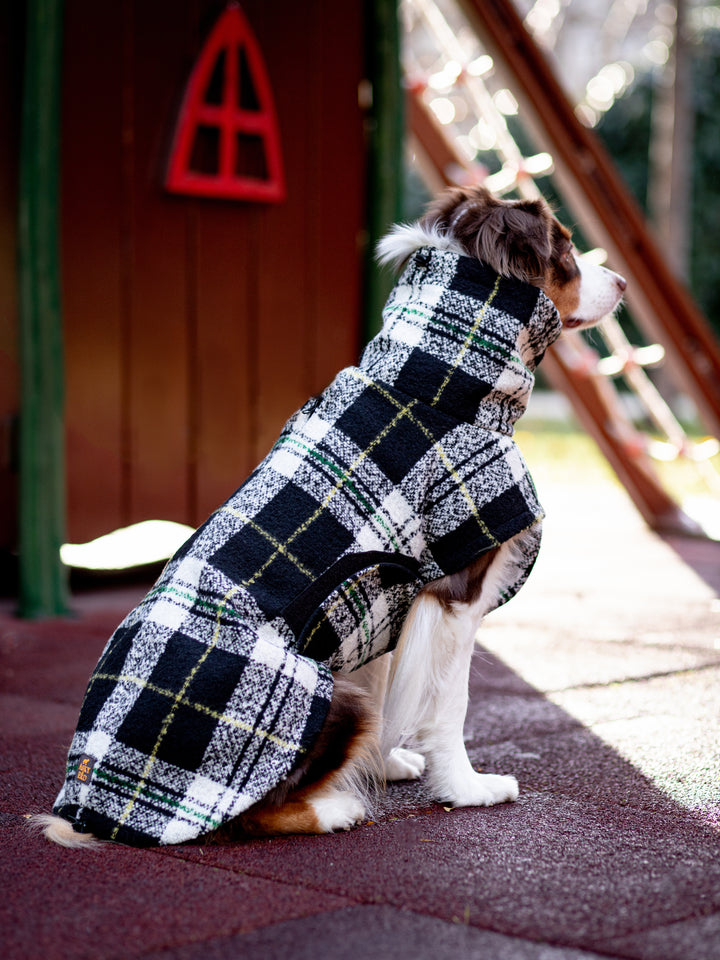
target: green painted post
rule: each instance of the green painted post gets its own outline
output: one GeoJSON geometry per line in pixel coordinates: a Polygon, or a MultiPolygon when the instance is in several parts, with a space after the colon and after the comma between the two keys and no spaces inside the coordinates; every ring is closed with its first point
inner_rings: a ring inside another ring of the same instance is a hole
{"type": "Polygon", "coordinates": [[[368,121],[369,133],[367,230],[368,238],[365,279],[364,332],[366,339],[375,334],[381,327],[381,312],[394,281],[389,270],[381,271],[373,259],[376,245],[389,226],[401,219],[403,208],[404,106],[404,91],[400,61],[400,31],[397,0],[370,0],[367,4],[367,70],[372,92],[368,121]]]}
{"type": "Polygon", "coordinates": [[[21,401],[20,434],[20,615],[27,617],[52,616],[67,613],[68,599],[67,577],[58,552],[65,535],[64,391],[64,366],[61,318],[58,196],[61,56],[63,0],[27,0],[26,50],[22,123],[18,238],[19,258],[21,401]]]}

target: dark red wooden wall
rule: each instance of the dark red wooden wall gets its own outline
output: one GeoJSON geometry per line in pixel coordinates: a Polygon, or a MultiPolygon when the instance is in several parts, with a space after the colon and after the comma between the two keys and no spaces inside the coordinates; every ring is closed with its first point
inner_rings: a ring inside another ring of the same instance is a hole
{"type": "Polygon", "coordinates": [[[288,0],[243,0],[242,6],[264,54],[278,114],[287,183],[287,200],[277,206],[170,196],[163,188],[163,174],[183,88],[203,40],[225,4],[198,0],[120,0],[108,4],[89,0],[67,0],[64,46],[61,177],[63,309],[67,395],[68,538],[77,543],[143,518],[165,518],[197,524],[235,489],[270,446],[287,416],[308,396],[325,386],[339,367],[356,359],[360,336],[365,150],[357,87],[364,74],[362,0],[295,2],[288,0]]]}
{"type": "MultiPolygon", "coordinates": [[[[18,333],[17,324],[17,209],[22,60],[23,12],[20,4],[0,4],[0,132],[0,262],[0,550],[14,547],[17,533],[17,469],[16,430],[19,401],[18,333]]],[[[0,553],[0,579],[7,577],[0,553]]]]}

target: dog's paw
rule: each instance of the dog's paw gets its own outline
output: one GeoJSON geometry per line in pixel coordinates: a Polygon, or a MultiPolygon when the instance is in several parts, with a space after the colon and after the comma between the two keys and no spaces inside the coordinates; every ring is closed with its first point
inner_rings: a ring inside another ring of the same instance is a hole
{"type": "Polygon", "coordinates": [[[334,790],[323,796],[313,798],[311,802],[320,827],[320,831],[328,833],[340,830],[348,830],[365,818],[366,814],[365,808],[361,800],[351,792],[334,790]]]}
{"type": "Polygon", "coordinates": [[[421,754],[399,747],[391,750],[385,762],[385,777],[388,782],[392,781],[411,780],[418,779],[423,773],[425,769],[425,758],[421,754]]]}
{"type": "Polygon", "coordinates": [[[471,806],[489,806],[513,801],[517,799],[519,792],[518,782],[514,777],[482,774],[473,771],[460,780],[445,784],[441,791],[443,795],[441,799],[448,801],[454,806],[458,807],[471,806]]]}

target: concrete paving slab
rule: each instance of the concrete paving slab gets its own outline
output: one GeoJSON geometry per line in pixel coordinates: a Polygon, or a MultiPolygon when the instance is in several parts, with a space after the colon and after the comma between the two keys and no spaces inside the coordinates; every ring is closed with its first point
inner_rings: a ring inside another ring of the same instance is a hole
{"type": "Polygon", "coordinates": [[[720,594],[720,566],[717,560],[717,549],[716,542],[709,540],[666,535],[663,540],[673,550],[686,566],[690,567],[716,594],[720,594]]]}
{"type": "Polygon", "coordinates": [[[439,810],[360,828],[345,835],[317,838],[311,849],[299,838],[286,838],[213,849],[203,853],[192,847],[168,851],[168,855],[221,865],[224,869],[316,888],[369,903],[384,903],[444,919],[465,918],[471,925],[535,941],[593,950],[596,942],[720,909],[720,863],[717,856],[717,837],[689,818],[654,815],[611,805],[594,805],[538,794],[515,804],[487,810],[439,810]]]}
{"type": "Polygon", "coordinates": [[[99,852],[80,854],[52,846],[40,837],[29,839],[16,829],[4,830],[0,844],[0,883],[4,892],[0,907],[3,960],[47,960],[51,958],[126,960],[159,949],[174,949],[184,944],[269,925],[279,917],[290,918],[344,906],[348,901],[326,894],[320,901],[316,893],[279,882],[274,882],[162,856],[153,851],[139,851],[108,844],[99,852]]]}
{"type": "Polygon", "coordinates": [[[225,845],[136,850],[110,846],[90,855],[61,850],[26,834],[24,814],[48,809],[60,785],[65,755],[89,672],[111,631],[144,590],[140,585],[116,594],[86,593],[77,600],[75,620],[22,624],[0,607],[0,749],[3,787],[0,807],[1,955],[9,960],[168,957],[266,957],[341,956],[490,957],[499,960],[594,960],[595,956],[649,960],[720,959],[720,791],[717,760],[720,607],[713,578],[720,569],[720,546],[685,551],[702,575],[681,561],[683,543],[669,546],[645,530],[617,490],[583,513],[585,490],[573,500],[565,491],[550,512],[543,553],[526,589],[489,621],[473,667],[467,734],[472,761],[488,770],[517,773],[523,790],[517,803],[486,810],[448,810],[430,799],[423,782],[391,785],[368,823],[349,833],[316,838],[292,837],[225,845]]]}
{"type": "Polygon", "coordinates": [[[491,746],[470,746],[469,754],[474,765],[489,772],[499,771],[513,774],[518,778],[522,797],[534,794],[548,794],[573,800],[583,800],[596,805],[615,804],[656,813],[674,814],[677,806],[673,800],[654,787],[651,781],[629,763],[625,764],[613,749],[588,731],[579,730],[540,738],[521,739],[491,746]]]}
{"type": "Polygon", "coordinates": [[[247,960],[317,960],[321,942],[323,960],[344,960],[350,955],[377,960],[395,960],[399,957],[411,957],[415,960],[484,960],[491,957],[506,960],[608,960],[608,955],[548,946],[473,928],[458,919],[450,923],[408,911],[382,906],[361,906],[278,924],[272,928],[222,939],[190,945],[177,951],[148,954],[147,960],[232,960],[241,956],[247,960]]]}
{"type": "Polygon", "coordinates": [[[665,677],[651,677],[641,682],[567,692],[553,696],[551,700],[570,714],[647,778],[665,796],[688,809],[700,809],[718,803],[720,791],[720,666],[707,669],[678,673],[665,677]]]}
{"type": "Polygon", "coordinates": [[[465,728],[465,742],[490,746],[494,744],[513,741],[517,738],[542,737],[582,728],[582,722],[536,691],[507,694],[484,690],[482,684],[472,683],[473,709],[468,712],[465,728]]]}
{"type": "Polygon", "coordinates": [[[658,956],[666,960],[716,960],[720,955],[720,917],[716,914],[667,925],[655,929],[645,930],[630,936],[608,940],[601,947],[612,955],[616,954],[635,960],[655,960],[658,956]]]}
{"type": "Polygon", "coordinates": [[[469,754],[474,764],[490,772],[514,773],[525,790],[546,791],[601,802],[609,800],[651,810],[673,809],[678,804],[714,822],[720,798],[720,723],[718,719],[720,668],[713,668],[629,683],[577,688],[544,698],[484,694],[478,682],[474,685],[472,707],[466,729],[469,754]]]}
{"type": "Polygon", "coordinates": [[[541,629],[562,636],[567,631],[586,640],[627,640],[629,636],[650,633],[673,633],[682,646],[686,635],[711,647],[720,635],[720,607],[716,602],[720,587],[720,567],[717,543],[676,537],[667,543],[651,532],[632,508],[624,491],[615,485],[579,487],[571,485],[538,485],[547,514],[543,529],[543,544],[537,564],[526,586],[513,601],[493,614],[486,627],[509,623],[515,631],[541,629]],[[687,562],[677,562],[682,552],[687,562]]]}
{"type": "MultiPolygon", "coordinates": [[[[481,644],[498,657],[520,677],[530,682],[535,690],[547,693],[588,685],[603,685],[716,665],[720,665],[720,650],[681,642],[676,633],[673,643],[651,643],[641,637],[633,637],[637,627],[626,630],[624,639],[595,639],[585,635],[579,643],[578,633],[526,624],[498,627],[489,619],[478,635],[481,644]]],[[[702,635],[707,638],[708,630],[707,624],[702,635]]],[[[482,663],[476,669],[482,674],[482,663]]]]}

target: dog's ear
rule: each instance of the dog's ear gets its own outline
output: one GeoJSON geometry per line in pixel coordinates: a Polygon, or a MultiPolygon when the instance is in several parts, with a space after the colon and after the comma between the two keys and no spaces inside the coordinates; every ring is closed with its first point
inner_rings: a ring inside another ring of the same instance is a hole
{"type": "Polygon", "coordinates": [[[482,187],[469,190],[455,188],[444,193],[427,210],[423,223],[452,237],[468,254],[481,260],[501,275],[529,282],[536,282],[544,277],[552,254],[552,228],[553,218],[549,208],[543,200],[511,201],[498,200],[482,187]]]}
{"type": "Polygon", "coordinates": [[[552,255],[551,216],[543,201],[538,200],[498,205],[477,226],[474,247],[475,255],[502,276],[511,277],[528,282],[537,282],[544,277],[552,255]]]}

